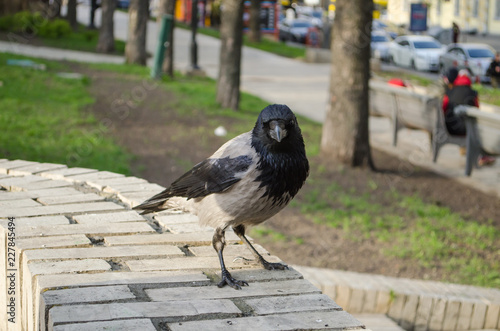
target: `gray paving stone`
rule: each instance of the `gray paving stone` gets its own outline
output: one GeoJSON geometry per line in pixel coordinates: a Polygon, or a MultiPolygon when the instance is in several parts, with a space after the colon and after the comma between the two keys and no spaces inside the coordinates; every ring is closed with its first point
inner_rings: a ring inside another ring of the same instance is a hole
{"type": "Polygon", "coordinates": [[[98,259],[87,259],[85,260],[54,261],[50,262],[42,262],[32,263],[28,264],[29,272],[31,276],[45,274],[73,273],[77,272],[100,271],[107,271],[112,270],[110,266],[106,261],[98,259]]]}
{"type": "Polygon", "coordinates": [[[60,214],[68,215],[80,213],[86,213],[104,211],[123,210],[124,207],[112,202],[103,201],[105,202],[78,203],[59,205],[41,206],[37,207],[19,208],[11,208],[7,210],[0,210],[0,217],[5,217],[13,215],[17,217],[53,215],[62,215],[60,214]]]}
{"type": "MultiPolygon", "coordinates": [[[[126,262],[129,267],[132,271],[143,271],[166,270],[192,270],[215,269],[220,269],[220,265],[218,259],[214,258],[198,257],[186,257],[184,258],[158,259],[132,260],[126,262]]],[[[229,260],[225,260],[226,267],[230,269],[235,268],[242,268],[259,267],[261,266],[245,265],[240,262],[236,262],[228,259],[229,260]]],[[[269,259],[269,261],[276,262],[269,259]]]]}
{"type": "Polygon", "coordinates": [[[149,284],[165,284],[189,286],[205,286],[210,284],[209,278],[200,271],[185,272],[173,271],[154,271],[152,272],[110,272],[87,274],[46,275],[43,275],[37,278],[37,292],[41,292],[47,289],[59,287],[97,286],[110,285],[149,284]]]}
{"type": "Polygon", "coordinates": [[[92,202],[102,201],[106,199],[105,198],[96,194],[93,193],[81,194],[58,196],[53,196],[41,197],[36,200],[45,205],[69,204],[73,203],[92,202]]]}
{"type": "Polygon", "coordinates": [[[89,185],[90,185],[97,188],[101,190],[105,187],[112,187],[115,185],[122,185],[145,184],[149,183],[145,180],[140,178],[134,177],[118,177],[116,178],[104,178],[93,181],[89,181],[89,185]]]}
{"type": "Polygon", "coordinates": [[[440,299],[435,299],[434,298],[432,311],[430,320],[428,325],[430,330],[441,330],[444,319],[444,317],[446,309],[446,299],[444,299],[438,298],[440,299]]]}
{"type": "Polygon", "coordinates": [[[245,280],[250,283],[257,282],[271,282],[278,281],[299,279],[303,279],[302,275],[298,272],[292,268],[285,270],[273,270],[271,271],[261,268],[257,269],[245,269],[231,270],[231,274],[237,279],[245,280]]]}
{"type": "Polygon", "coordinates": [[[199,218],[195,215],[190,214],[186,213],[177,213],[175,214],[168,214],[158,215],[154,216],[154,218],[160,225],[165,227],[171,225],[184,224],[189,223],[193,223],[198,224],[199,220],[199,218]]]}
{"type": "Polygon", "coordinates": [[[342,330],[359,330],[363,327],[362,323],[344,311],[332,311],[326,312],[304,312],[252,317],[230,318],[211,320],[184,322],[177,322],[169,323],[168,326],[172,331],[183,330],[217,330],[221,331],[226,330],[301,330],[319,329],[342,330]]]}
{"type": "Polygon", "coordinates": [[[135,296],[126,285],[118,285],[116,286],[102,286],[53,290],[46,291],[42,295],[42,299],[45,305],[45,306],[54,305],[89,303],[112,301],[128,299],[135,299],[135,296]]]}
{"type": "Polygon", "coordinates": [[[419,304],[416,312],[415,321],[414,327],[415,331],[425,331],[429,329],[427,328],[431,315],[433,301],[432,297],[422,295],[419,298],[419,304]]]}
{"type": "Polygon", "coordinates": [[[165,227],[169,232],[176,234],[184,233],[197,232],[204,231],[208,232],[213,233],[214,229],[210,227],[202,227],[200,226],[196,223],[186,223],[184,224],[171,224],[165,227]]]}
{"type": "Polygon", "coordinates": [[[417,310],[419,303],[419,296],[415,294],[408,294],[406,300],[402,313],[401,317],[401,321],[400,325],[401,325],[403,329],[410,329],[414,327],[417,311],[417,310]]]}
{"type": "Polygon", "coordinates": [[[46,178],[53,179],[61,180],[66,179],[66,176],[88,174],[94,172],[98,172],[98,170],[94,169],[83,168],[77,167],[73,167],[75,168],[67,168],[63,169],[49,170],[38,173],[38,175],[46,178]]]}
{"type": "Polygon", "coordinates": [[[9,174],[16,176],[20,176],[40,173],[40,172],[67,168],[67,166],[62,164],[44,163],[38,163],[40,164],[31,165],[20,167],[18,167],[9,171],[9,174]]]}
{"type": "Polygon", "coordinates": [[[25,190],[37,190],[53,188],[71,187],[73,184],[63,180],[43,180],[45,181],[40,181],[28,183],[24,185],[19,184],[14,187],[19,188],[25,190]]]}
{"type": "Polygon", "coordinates": [[[10,191],[14,191],[18,188],[22,187],[29,184],[29,183],[40,182],[48,182],[50,181],[45,178],[44,178],[37,176],[30,175],[28,176],[22,176],[18,177],[8,176],[10,177],[0,179],[0,185],[10,191]]]}
{"type": "Polygon", "coordinates": [[[454,331],[456,328],[458,317],[459,319],[460,302],[456,301],[449,301],[447,304],[446,310],[443,322],[442,330],[447,331],[454,331]]]}
{"type": "Polygon", "coordinates": [[[500,305],[496,304],[490,304],[488,307],[486,316],[484,328],[487,329],[494,329],[500,327],[498,323],[499,323],[500,317],[500,305]]]}
{"type": "Polygon", "coordinates": [[[146,183],[135,183],[137,184],[132,184],[120,185],[114,184],[111,186],[105,186],[102,190],[103,192],[112,193],[125,192],[123,193],[136,192],[142,192],[146,191],[151,192],[155,192],[159,193],[166,189],[158,184],[146,183]]]}
{"type": "Polygon", "coordinates": [[[48,237],[32,238],[16,239],[16,245],[18,248],[23,250],[28,249],[53,248],[72,247],[88,247],[92,244],[90,240],[83,234],[77,235],[58,236],[48,237]]]}
{"type": "Polygon", "coordinates": [[[393,321],[385,315],[379,314],[357,314],[352,316],[357,319],[363,323],[366,327],[368,329],[372,331],[405,331],[400,327],[393,321]]]}
{"type": "Polygon", "coordinates": [[[474,301],[470,301],[466,300],[468,301],[462,301],[461,303],[459,315],[458,317],[456,329],[459,330],[469,330],[471,322],[472,314],[474,306],[474,301]]]}
{"type": "Polygon", "coordinates": [[[350,299],[349,301],[349,305],[344,309],[346,310],[350,313],[361,313],[363,308],[365,293],[365,289],[353,288],[351,291],[350,299]]]}
{"type": "Polygon", "coordinates": [[[90,259],[97,258],[101,259],[116,258],[125,258],[164,257],[180,257],[185,255],[178,247],[166,245],[156,245],[146,246],[143,245],[139,246],[109,247],[68,248],[54,249],[46,249],[30,250],[25,253],[25,257],[31,262],[39,260],[57,260],[80,259],[90,259]]]}
{"type": "Polygon", "coordinates": [[[475,303],[471,319],[471,323],[470,328],[473,330],[478,330],[483,329],[485,323],[486,313],[487,308],[486,304],[477,302],[478,303],[475,303]]]}
{"type": "Polygon", "coordinates": [[[365,294],[363,306],[362,311],[362,313],[375,313],[376,302],[377,298],[377,290],[373,289],[369,290],[365,290],[365,294]]]}
{"type": "MultiPolygon", "coordinates": [[[[59,225],[70,224],[69,220],[64,216],[60,215],[58,216],[51,216],[29,217],[16,217],[14,221],[17,227],[21,228],[16,235],[18,235],[28,227],[44,226],[59,225]]],[[[8,219],[0,219],[0,226],[4,226],[8,223],[8,219]]]]}
{"type": "Polygon", "coordinates": [[[267,315],[279,313],[286,313],[307,311],[326,310],[339,310],[343,309],[339,306],[331,299],[327,296],[322,294],[307,294],[303,295],[292,295],[284,297],[266,296],[262,298],[250,299],[244,299],[245,303],[249,305],[257,315],[267,315]]]}
{"type": "Polygon", "coordinates": [[[125,222],[129,222],[146,221],[143,217],[136,212],[131,210],[109,213],[77,215],[73,217],[76,222],[80,224],[99,224],[108,223],[125,222]]]}
{"type": "Polygon", "coordinates": [[[134,207],[140,204],[153,196],[159,192],[156,191],[146,191],[142,192],[121,192],[117,194],[117,198],[125,204],[126,204],[131,207],[134,207]]]}
{"type": "Polygon", "coordinates": [[[213,286],[181,288],[162,288],[145,290],[147,294],[152,301],[162,301],[182,300],[187,297],[199,300],[239,298],[250,297],[294,295],[295,294],[310,294],[312,293],[319,294],[320,290],[315,287],[307,280],[299,279],[297,280],[249,283],[249,287],[244,287],[241,291],[237,291],[227,286],[220,289],[213,286]]]}
{"type": "Polygon", "coordinates": [[[348,307],[349,305],[351,294],[351,288],[347,286],[343,285],[338,285],[337,287],[335,301],[342,307],[348,307]]]}
{"type": "MultiPolygon", "coordinates": [[[[254,259],[253,255],[247,246],[243,244],[231,244],[226,246],[224,249],[224,256],[240,256],[244,257],[248,259],[254,259]]],[[[189,247],[189,251],[193,253],[194,256],[205,257],[218,257],[217,253],[212,246],[196,246],[194,247],[189,247]]],[[[269,252],[264,248],[258,244],[253,245],[260,254],[266,258],[266,256],[269,256],[269,252]]]]}
{"type": "Polygon", "coordinates": [[[18,238],[29,237],[58,236],[62,235],[79,234],[98,235],[103,236],[138,233],[155,233],[154,229],[144,222],[131,222],[127,223],[101,224],[73,224],[53,226],[25,227],[20,228],[16,234],[18,238]]]}
{"type": "Polygon", "coordinates": [[[17,200],[0,201],[0,209],[15,208],[32,207],[41,206],[41,204],[37,202],[32,199],[20,199],[18,200],[17,200]]]}
{"type": "Polygon", "coordinates": [[[20,167],[37,164],[37,162],[26,161],[22,160],[11,160],[13,161],[8,161],[0,163],[0,174],[8,174],[9,169],[14,169],[20,167]]]}
{"type": "Polygon", "coordinates": [[[189,316],[225,314],[234,316],[242,312],[229,300],[190,300],[188,301],[156,302],[111,303],[107,304],[96,304],[61,306],[57,306],[50,309],[49,314],[49,325],[57,325],[62,323],[81,322],[100,321],[135,318],[185,318],[189,316]]]}
{"type": "Polygon", "coordinates": [[[403,312],[404,305],[406,300],[406,295],[398,293],[396,293],[387,313],[389,317],[395,321],[399,324],[401,320],[403,312]]]}
{"type": "MultiPolygon", "coordinates": [[[[111,246],[118,245],[145,244],[166,244],[179,245],[179,244],[192,246],[193,245],[211,245],[213,236],[213,233],[202,231],[204,232],[196,232],[177,234],[168,233],[145,235],[122,236],[104,237],[106,243],[111,246]]],[[[232,232],[226,232],[226,244],[238,243],[241,240],[232,232]]]]}
{"type": "Polygon", "coordinates": [[[121,178],[125,177],[124,175],[106,171],[99,171],[97,172],[93,172],[81,174],[70,175],[66,175],[65,178],[72,181],[83,182],[96,182],[100,180],[114,178],[121,178]]]}
{"type": "Polygon", "coordinates": [[[101,322],[90,322],[86,323],[70,324],[58,325],[53,327],[53,331],[105,331],[116,330],[131,331],[135,330],[148,331],[157,331],[150,319],[128,319],[126,320],[117,320],[101,322]]]}

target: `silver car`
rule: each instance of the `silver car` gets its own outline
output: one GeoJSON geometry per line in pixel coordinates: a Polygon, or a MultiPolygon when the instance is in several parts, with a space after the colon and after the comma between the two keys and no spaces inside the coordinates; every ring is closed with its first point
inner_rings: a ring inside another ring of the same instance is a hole
{"type": "Polygon", "coordinates": [[[485,74],[488,68],[495,55],[495,50],[490,46],[486,44],[472,43],[458,43],[454,44],[450,44],[444,54],[440,56],[439,63],[441,73],[446,74],[451,67],[456,66],[458,70],[463,69],[467,69],[472,73],[473,79],[482,82],[489,82],[490,78],[485,74]]]}

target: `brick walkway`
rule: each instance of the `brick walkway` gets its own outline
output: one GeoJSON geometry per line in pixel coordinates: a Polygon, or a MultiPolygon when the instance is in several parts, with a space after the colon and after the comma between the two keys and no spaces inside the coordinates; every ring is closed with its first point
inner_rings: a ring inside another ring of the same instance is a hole
{"type": "MultiPolygon", "coordinates": [[[[198,227],[196,217],[184,214],[159,214],[153,217],[143,217],[129,209],[164,188],[141,179],[93,169],[69,168],[63,165],[31,162],[0,160],[0,240],[3,247],[14,249],[15,257],[7,250],[0,257],[0,279],[8,281],[0,281],[0,305],[8,314],[0,319],[0,330],[164,330],[166,326],[171,330],[274,330],[311,329],[360,330],[363,325],[293,269],[284,271],[267,271],[253,265],[244,264],[239,256],[251,258],[250,252],[241,244],[232,232],[227,235],[228,246],[225,250],[227,264],[235,277],[249,281],[250,285],[239,292],[228,287],[220,289],[215,286],[220,272],[216,254],[211,246],[212,230],[198,227]]],[[[280,261],[276,256],[270,256],[269,261],[280,261]]],[[[268,254],[263,247],[255,245],[264,254],[268,254]]]]}

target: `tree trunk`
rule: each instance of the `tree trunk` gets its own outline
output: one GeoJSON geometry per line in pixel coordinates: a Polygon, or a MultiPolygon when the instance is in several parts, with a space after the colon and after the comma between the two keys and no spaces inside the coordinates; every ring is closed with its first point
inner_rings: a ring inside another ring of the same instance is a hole
{"type": "Polygon", "coordinates": [[[67,7],[67,14],[66,18],[73,29],[74,30],[78,29],[77,28],[77,0],[68,0],[67,7]]]}
{"type": "Polygon", "coordinates": [[[250,9],[250,15],[249,28],[248,37],[250,41],[255,42],[260,42],[261,38],[261,21],[260,16],[261,0],[251,0],[250,9]]]}
{"type": "Polygon", "coordinates": [[[99,38],[97,46],[97,51],[103,53],[109,53],[114,51],[114,22],[113,17],[116,4],[116,0],[102,0],[101,8],[102,10],[101,26],[99,32],[99,38]]]}
{"type": "Polygon", "coordinates": [[[223,107],[227,107],[235,110],[239,109],[240,90],[241,55],[242,47],[243,9],[243,1],[239,0],[224,0],[221,21],[220,35],[221,43],[219,69],[217,88],[217,100],[223,107]]]}
{"type": "MultiPolygon", "coordinates": [[[[166,49],[163,63],[162,67],[162,71],[171,77],[175,76],[174,75],[174,65],[173,61],[174,53],[174,35],[175,19],[173,19],[172,26],[168,37],[169,43],[166,49]]],[[[157,18],[157,22],[159,26],[161,26],[162,16],[165,14],[169,14],[173,16],[175,15],[175,10],[176,0],[160,0],[159,7],[159,13],[157,18]]]]}
{"type": "Polygon", "coordinates": [[[369,65],[370,55],[370,41],[373,4],[373,0],[336,0],[336,14],[332,32],[331,54],[330,101],[322,131],[321,152],[326,157],[354,167],[364,165],[366,160],[372,167],[369,140],[368,120],[369,116],[369,81],[370,69],[369,65]]]}
{"type": "Polygon", "coordinates": [[[149,14],[148,1],[142,0],[133,0],[130,2],[129,13],[129,18],[128,37],[125,52],[126,63],[131,63],[135,64],[146,65],[147,54],[146,51],[146,37],[148,18],[149,14]]]}

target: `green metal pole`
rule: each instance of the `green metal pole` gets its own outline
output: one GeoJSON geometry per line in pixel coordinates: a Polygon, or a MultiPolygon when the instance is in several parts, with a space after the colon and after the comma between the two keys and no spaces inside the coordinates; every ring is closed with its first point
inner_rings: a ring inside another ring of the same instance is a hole
{"type": "Polygon", "coordinates": [[[164,59],[165,50],[168,45],[169,41],[170,32],[172,28],[173,22],[173,16],[169,14],[163,14],[161,22],[161,27],[159,33],[159,41],[155,52],[154,61],[153,67],[151,71],[151,77],[153,78],[160,79],[162,72],[162,66],[164,59]]]}

